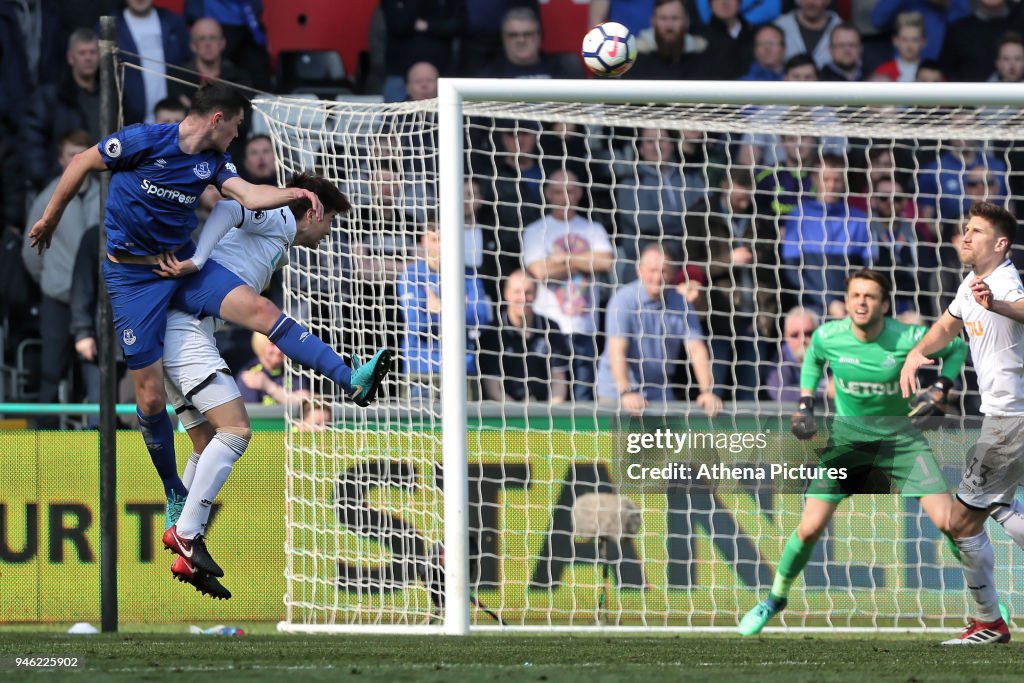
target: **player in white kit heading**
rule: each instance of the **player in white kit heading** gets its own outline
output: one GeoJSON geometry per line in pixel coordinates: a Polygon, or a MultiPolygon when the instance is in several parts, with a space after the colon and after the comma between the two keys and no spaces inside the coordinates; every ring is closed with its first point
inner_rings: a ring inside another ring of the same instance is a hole
{"type": "Polygon", "coordinates": [[[977,604],[977,619],[972,619],[962,635],[943,644],[971,645],[1009,642],[1011,633],[999,612],[994,580],[994,553],[983,524],[991,513],[1020,546],[1024,531],[1024,516],[1014,499],[1017,487],[1024,479],[1024,295],[1024,287],[1017,269],[1008,258],[1017,222],[1011,213],[987,201],[972,204],[960,247],[961,262],[972,269],[958,289],[948,309],[909,354],[901,372],[901,387],[905,397],[915,390],[918,367],[932,363],[926,357],[966,329],[982,400],[981,411],[985,416],[980,437],[968,453],[966,465],[951,512],[949,531],[960,550],[965,580],[977,604]]]}
{"type": "MultiPolygon", "coordinates": [[[[209,518],[212,503],[251,438],[249,419],[236,383],[215,344],[214,333],[220,321],[211,317],[198,319],[193,315],[172,309],[168,312],[164,357],[165,385],[168,397],[193,442],[193,451],[182,479],[189,492],[180,516],[165,534],[177,533],[190,538],[202,533],[209,518]]],[[[348,199],[329,180],[310,174],[296,174],[288,184],[314,192],[324,206],[323,218],[317,219],[307,200],[269,211],[250,211],[231,199],[217,203],[202,230],[192,262],[178,261],[173,268],[192,270],[211,258],[235,274],[258,293],[266,289],[274,272],[286,263],[291,246],[316,247],[329,232],[333,217],[350,209],[348,199]]],[[[215,575],[196,564],[193,558],[177,556],[171,574],[209,596],[226,599],[232,596],[215,575]]]]}

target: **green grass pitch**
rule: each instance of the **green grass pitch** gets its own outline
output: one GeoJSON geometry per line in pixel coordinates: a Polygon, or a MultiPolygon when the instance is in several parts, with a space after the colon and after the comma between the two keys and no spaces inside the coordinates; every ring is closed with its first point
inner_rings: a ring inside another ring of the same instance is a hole
{"type": "Polygon", "coordinates": [[[827,635],[773,634],[747,640],[723,635],[524,635],[482,634],[464,638],[416,636],[280,635],[264,624],[239,637],[198,636],[157,632],[80,636],[16,629],[0,631],[0,681],[123,681],[179,682],[196,680],[288,683],[352,681],[397,683],[403,681],[549,681],[559,683],[626,681],[686,683],[696,681],[726,681],[768,683],[861,683],[1020,682],[1021,645],[950,648],[936,644],[943,635],[827,635]],[[85,659],[85,667],[73,670],[13,670],[9,665],[11,655],[74,655],[85,659]]]}

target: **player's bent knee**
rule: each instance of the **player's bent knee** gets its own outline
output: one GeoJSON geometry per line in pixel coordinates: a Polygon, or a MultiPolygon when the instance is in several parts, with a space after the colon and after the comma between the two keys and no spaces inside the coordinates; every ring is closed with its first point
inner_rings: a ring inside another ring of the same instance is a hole
{"type": "Polygon", "coordinates": [[[193,446],[194,453],[202,453],[213,439],[215,432],[212,426],[207,421],[203,421],[190,427],[185,425],[188,434],[193,446]]]}
{"type": "Polygon", "coordinates": [[[133,376],[136,403],[143,414],[148,415],[154,414],[165,409],[167,401],[167,396],[163,382],[162,366],[158,366],[159,375],[151,372],[140,373],[133,376]]]}
{"type": "Polygon", "coordinates": [[[801,522],[797,529],[797,535],[800,540],[805,543],[816,543],[822,534],[824,529],[824,525],[815,523],[801,522]]]}
{"type": "Polygon", "coordinates": [[[954,504],[949,516],[949,520],[947,534],[956,539],[971,537],[981,533],[988,515],[986,510],[976,510],[967,507],[957,499],[954,504]]]}
{"type": "Polygon", "coordinates": [[[223,427],[218,429],[214,439],[227,446],[235,455],[236,460],[242,456],[247,449],[251,436],[250,430],[227,427],[223,427]],[[234,433],[237,431],[241,433],[234,433]]]}
{"type": "Polygon", "coordinates": [[[281,310],[270,300],[262,296],[258,296],[253,309],[256,320],[261,328],[259,331],[265,334],[269,333],[274,325],[281,316],[281,310]]]}
{"type": "Polygon", "coordinates": [[[247,442],[251,440],[252,432],[248,426],[223,426],[217,429],[218,432],[230,433],[243,439],[247,442]]]}
{"type": "Polygon", "coordinates": [[[166,400],[162,393],[150,392],[136,393],[136,403],[139,411],[144,415],[154,415],[166,409],[166,400]]]}
{"type": "Polygon", "coordinates": [[[979,523],[972,519],[968,518],[963,518],[959,519],[951,519],[948,530],[945,533],[955,539],[967,538],[979,534],[984,527],[983,522],[979,523]]]}

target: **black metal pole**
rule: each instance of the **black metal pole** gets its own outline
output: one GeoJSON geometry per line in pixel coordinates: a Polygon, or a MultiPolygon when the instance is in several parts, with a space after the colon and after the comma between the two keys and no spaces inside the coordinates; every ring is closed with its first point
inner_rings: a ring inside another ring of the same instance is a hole
{"type": "MultiPolygon", "coordinates": [[[[100,379],[99,465],[100,487],[100,560],[101,628],[103,632],[116,632],[118,628],[117,568],[117,542],[118,510],[116,490],[116,418],[115,407],[117,396],[116,365],[112,313],[102,269],[106,254],[106,238],[104,225],[106,196],[109,186],[109,172],[100,175],[101,189],[101,212],[99,230],[99,256],[100,262],[96,329],[100,379]]],[[[114,51],[116,40],[116,21],[114,16],[103,16],[100,20],[100,126],[103,137],[116,131],[118,109],[114,51]]]]}

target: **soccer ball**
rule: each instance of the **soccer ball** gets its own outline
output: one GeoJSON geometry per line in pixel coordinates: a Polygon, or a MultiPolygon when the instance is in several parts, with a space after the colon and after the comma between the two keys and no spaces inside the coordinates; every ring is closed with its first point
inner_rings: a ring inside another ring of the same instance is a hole
{"type": "Polygon", "coordinates": [[[627,27],[617,22],[605,22],[594,27],[585,35],[582,45],[582,54],[584,62],[593,73],[600,77],[618,77],[625,73],[633,64],[637,55],[636,39],[627,27]]]}

